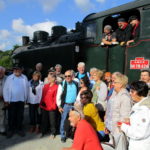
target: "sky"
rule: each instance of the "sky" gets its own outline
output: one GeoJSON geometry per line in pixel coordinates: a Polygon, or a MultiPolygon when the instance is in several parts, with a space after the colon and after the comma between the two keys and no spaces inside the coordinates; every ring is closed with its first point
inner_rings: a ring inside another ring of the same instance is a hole
{"type": "Polygon", "coordinates": [[[88,14],[100,12],[114,7],[127,3],[134,0],[0,0],[0,50],[4,50],[3,51],[7,50],[12,49],[14,45],[19,44],[17,45],[22,45],[22,36],[29,36],[31,40],[33,37],[33,32],[39,30],[48,31],[50,36],[51,34],[51,27],[57,25],[61,25],[65,26],[68,30],[68,31],[75,28],[75,23],[79,21],[82,22],[82,21],[88,14]]]}

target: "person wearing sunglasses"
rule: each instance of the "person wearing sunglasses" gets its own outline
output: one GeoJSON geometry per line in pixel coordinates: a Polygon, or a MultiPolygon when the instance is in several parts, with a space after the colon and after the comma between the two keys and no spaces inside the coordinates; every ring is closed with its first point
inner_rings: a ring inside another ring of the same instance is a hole
{"type": "Polygon", "coordinates": [[[85,117],[85,118],[93,127],[97,132],[98,136],[100,140],[103,140],[105,136],[104,129],[104,121],[103,123],[101,118],[100,118],[98,110],[94,104],[94,103],[91,102],[93,95],[91,91],[89,90],[84,90],[86,91],[82,91],[80,95],[80,99],[81,103],[83,106],[83,110],[85,117]]]}
{"type": "Polygon", "coordinates": [[[80,81],[80,89],[77,96],[76,101],[76,103],[81,104],[80,97],[81,92],[89,89],[90,83],[89,78],[85,76],[86,77],[81,78],[80,81]]]}
{"type": "Polygon", "coordinates": [[[75,105],[71,110],[69,113],[69,119],[71,126],[76,128],[74,137],[72,146],[70,147],[66,147],[61,150],[103,150],[103,149],[100,142],[99,141],[98,137],[95,131],[91,125],[91,124],[87,122],[84,118],[84,115],[82,109],[80,105],[75,105]]]}
{"type": "Polygon", "coordinates": [[[73,77],[72,70],[69,70],[65,72],[65,79],[62,83],[62,84],[63,85],[59,84],[57,96],[57,104],[59,111],[61,114],[60,132],[61,136],[61,140],[63,143],[66,142],[66,137],[67,139],[64,128],[65,124],[65,121],[68,115],[70,110],[74,104],[74,102],[75,102],[78,91],[78,83],[73,80],[73,77]]]}

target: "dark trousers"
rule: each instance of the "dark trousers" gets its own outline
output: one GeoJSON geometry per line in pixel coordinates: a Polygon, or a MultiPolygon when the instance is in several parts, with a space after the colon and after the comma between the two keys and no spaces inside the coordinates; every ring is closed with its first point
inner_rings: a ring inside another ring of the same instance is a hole
{"type": "Polygon", "coordinates": [[[39,104],[29,104],[29,113],[30,121],[30,125],[34,126],[39,125],[40,121],[39,107],[39,104]]]}
{"type": "Polygon", "coordinates": [[[47,111],[43,109],[42,108],[42,113],[41,126],[41,130],[42,134],[44,134],[50,129],[51,134],[55,135],[56,133],[56,111],[55,110],[53,111],[47,111]]]}
{"type": "Polygon", "coordinates": [[[19,131],[22,130],[22,126],[24,114],[24,102],[19,101],[17,102],[11,102],[8,109],[8,128],[9,126],[8,130],[13,131],[17,131],[15,130],[19,131]]]}

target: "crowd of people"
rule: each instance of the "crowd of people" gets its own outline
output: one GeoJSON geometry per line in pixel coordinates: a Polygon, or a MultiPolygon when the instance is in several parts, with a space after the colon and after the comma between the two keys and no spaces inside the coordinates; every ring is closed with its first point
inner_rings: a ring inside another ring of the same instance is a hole
{"type": "Polygon", "coordinates": [[[139,37],[140,31],[140,22],[138,17],[136,16],[130,16],[128,20],[128,22],[124,19],[126,18],[120,18],[117,20],[118,28],[114,31],[111,25],[105,25],[104,28],[104,33],[103,33],[101,45],[113,45],[120,44],[121,46],[128,45],[126,46],[130,45],[130,43],[136,42],[139,37]]]}
{"type": "Polygon", "coordinates": [[[73,137],[73,145],[69,148],[63,148],[63,150],[89,150],[93,149],[98,150],[102,150],[101,142],[106,140],[111,144],[113,140],[118,143],[121,134],[123,131],[128,138],[129,136],[129,150],[147,150],[150,146],[150,88],[150,69],[145,69],[141,70],[141,76],[139,77],[139,81],[135,81],[128,85],[128,77],[120,72],[113,72],[115,73],[106,72],[94,67],[90,69],[90,72],[86,71],[86,67],[84,62],[79,62],[77,66],[77,71],[75,74],[74,70],[68,70],[63,74],[61,71],[63,67],[59,64],[49,69],[47,76],[43,77],[42,67],[42,63],[37,64],[31,78],[23,74],[23,68],[20,66],[15,66],[12,73],[8,76],[5,75],[5,68],[0,65],[0,133],[2,134],[6,133],[6,137],[10,138],[16,133],[21,136],[25,136],[24,125],[23,127],[24,109],[25,104],[29,106],[29,111],[30,127],[29,132],[31,133],[35,132],[43,137],[47,134],[49,134],[53,140],[59,132],[61,138],[61,142],[65,143],[68,137],[73,137]],[[6,118],[6,111],[8,112],[8,116],[6,118]]]}

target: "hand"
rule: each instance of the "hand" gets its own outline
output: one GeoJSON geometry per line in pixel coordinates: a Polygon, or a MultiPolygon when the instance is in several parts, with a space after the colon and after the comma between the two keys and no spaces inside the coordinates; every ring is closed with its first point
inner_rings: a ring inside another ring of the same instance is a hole
{"type": "Polygon", "coordinates": [[[62,110],[64,109],[60,107],[59,110],[60,113],[63,113],[64,110],[62,110]]]}
{"type": "Polygon", "coordinates": [[[98,86],[97,85],[96,90],[100,90],[100,87],[98,86]]]}

